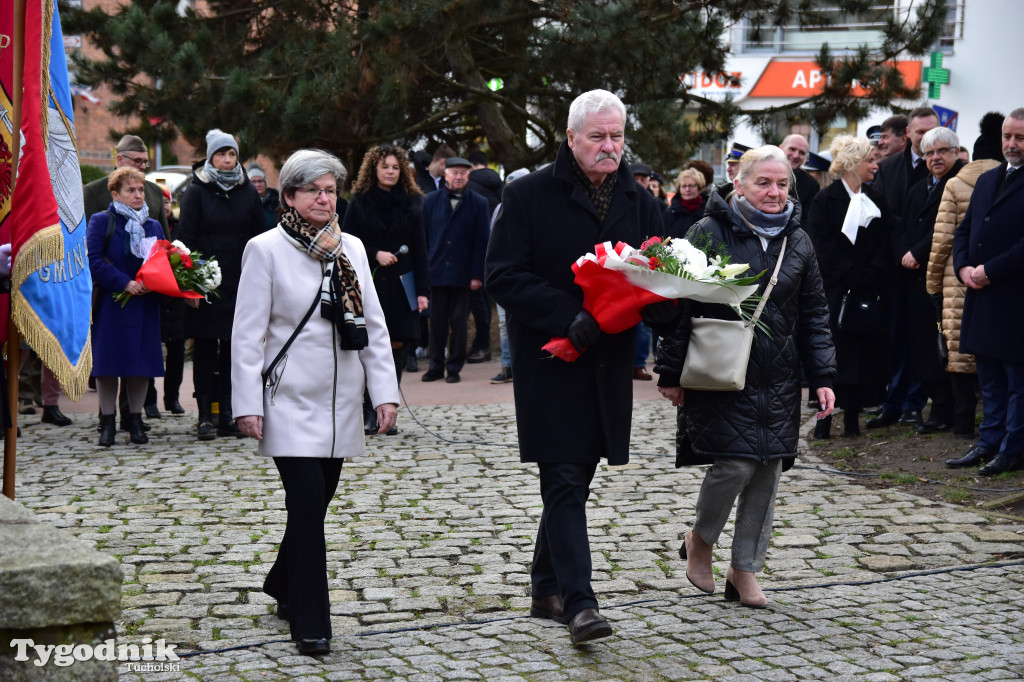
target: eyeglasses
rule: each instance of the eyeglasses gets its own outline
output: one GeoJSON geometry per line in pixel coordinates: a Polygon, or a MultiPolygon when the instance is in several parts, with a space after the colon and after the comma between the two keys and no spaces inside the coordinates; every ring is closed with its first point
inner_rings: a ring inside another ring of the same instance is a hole
{"type": "Polygon", "coordinates": [[[336,189],[324,189],[313,187],[306,187],[296,190],[297,193],[314,201],[318,199],[321,193],[326,196],[328,200],[332,200],[336,199],[338,195],[336,189]]]}
{"type": "Polygon", "coordinates": [[[150,166],[150,162],[147,156],[137,157],[130,156],[122,153],[120,156],[140,169],[148,169],[150,166]]]}
{"type": "Polygon", "coordinates": [[[679,185],[679,190],[697,190],[699,189],[697,185],[693,184],[686,184],[684,185],[679,185]]]}
{"type": "Polygon", "coordinates": [[[924,158],[930,158],[937,154],[941,155],[945,155],[955,151],[960,151],[950,147],[943,147],[939,148],[930,150],[924,152],[923,155],[924,158]]]}

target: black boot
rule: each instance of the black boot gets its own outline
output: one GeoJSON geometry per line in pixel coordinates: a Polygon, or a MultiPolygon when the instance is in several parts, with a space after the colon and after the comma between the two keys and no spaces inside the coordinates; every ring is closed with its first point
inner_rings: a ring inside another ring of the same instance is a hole
{"type": "Polygon", "coordinates": [[[177,397],[172,398],[165,395],[164,400],[165,410],[174,415],[180,415],[185,413],[185,411],[181,405],[177,397]]]}
{"type": "Polygon", "coordinates": [[[822,440],[830,439],[831,433],[832,416],[830,415],[817,421],[815,425],[813,436],[815,439],[822,440]]]}
{"type": "Polygon", "coordinates": [[[43,415],[41,421],[59,426],[67,426],[73,423],[71,419],[62,413],[58,406],[54,405],[50,406],[43,405],[43,415]]]}
{"type": "Polygon", "coordinates": [[[376,412],[371,403],[368,393],[364,391],[363,409],[364,415],[364,435],[374,435],[378,433],[379,427],[376,412]]]}
{"type": "Polygon", "coordinates": [[[115,441],[116,432],[115,415],[101,415],[99,419],[99,429],[100,433],[98,443],[100,446],[109,447],[113,445],[115,441]]]}
{"type": "Polygon", "coordinates": [[[128,419],[129,426],[130,442],[134,444],[145,444],[149,442],[148,436],[146,434],[141,417],[141,413],[130,413],[128,419]]]}
{"type": "Polygon", "coordinates": [[[232,416],[232,410],[229,408],[225,409],[226,402],[221,400],[218,421],[217,436],[242,438],[246,436],[238,427],[232,416]]]}
{"type": "Polygon", "coordinates": [[[849,437],[859,437],[861,434],[859,423],[859,413],[851,410],[846,410],[844,413],[844,436],[849,437]]]}
{"type": "Polygon", "coordinates": [[[217,434],[213,422],[211,407],[211,399],[207,396],[196,395],[198,410],[197,439],[203,441],[216,439],[217,434]]]}

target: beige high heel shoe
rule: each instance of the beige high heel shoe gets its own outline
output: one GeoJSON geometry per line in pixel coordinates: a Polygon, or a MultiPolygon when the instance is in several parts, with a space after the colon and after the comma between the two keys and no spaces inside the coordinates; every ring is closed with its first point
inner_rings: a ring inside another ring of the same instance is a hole
{"type": "Polygon", "coordinates": [[[689,530],[684,537],[684,542],[679,551],[680,557],[687,561],[686,574],[687,579],[699,590],[709,594],[714,593],[715,589],[714,575],[711,567],[712,559],[712,548],[704,542],[702,538],[689,530]],[[691,576],[691,568],[704,569],[699,571],[694,571],[691,576]]]}
{"type": "Polygon", "coordinates": [[[727,570],[726,586],[724,596],[726,601],[739,601],[743,607],[762,609],[766,608],[768,601],[757,582],[753,572],[735,570],[731,565],[727,570]]]}

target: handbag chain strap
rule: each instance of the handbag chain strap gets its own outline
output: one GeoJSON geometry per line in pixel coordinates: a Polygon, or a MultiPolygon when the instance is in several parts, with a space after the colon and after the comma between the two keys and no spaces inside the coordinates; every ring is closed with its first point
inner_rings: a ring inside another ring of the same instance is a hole
{"type": "Polygon", "coordinates": [[[777,283],[780,270],[787,244],[788,235],[783,240],[780,251],[774,271],[753,315],[750,321],[751,325],[755,324],[759,318],[773,288],[777,283]]]}

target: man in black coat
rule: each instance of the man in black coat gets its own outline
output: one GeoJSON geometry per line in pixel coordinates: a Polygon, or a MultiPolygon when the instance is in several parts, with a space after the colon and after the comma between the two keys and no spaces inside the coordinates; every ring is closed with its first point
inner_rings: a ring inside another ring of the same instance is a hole
{"type": "Polygon", "coordinates": [[[625,109],[620,100],[608,91],[596,90],[580,95],[570,107],[567,140],[560,147],[554,163],[506,187],[487,250],[486,281],[489,294],[505,309],[514,376],[514,388],[521,461],[538,463],[543,508],[532,565],[532,616],[568,623],[573,643],[611,635],[611,628],[600,614],[591,583],[591,562],[585,507],[591,482],[601,457],[618,466],[628,461],[632,398],[633,329],[619,334],[603,334],[592,316],[582,308],[583,293],[573,280],[572,263],[605,240],[639,246],[645,234],[657,234],[661,227],[660,206],[653,196],[639,188],[623,159],[625,109]],[[549,357],[541,348],[553,337],[566,337],[582,355],[572,363],[549,357]]]}
{"type": "Polygon", "coordinates": [[[793,171],[795,182],[791,187],[790,195],[794,195],[794,189],[796,196],[802,206],[804,212],[808,211],[814,197],[820,189],[819,183],[806,171],[802,167],[808,158],[809,150],[809,144],[806,138],[799,134],[791,134],[784,139],[781,146],[793,171]]]}
{"type": "Polygon", "coordinates": [[[430,348],[430,368],[420,379],[428,382],[445,378],[447,383],[457,383],[466,360],[467,344],[467,327],[471,291],[479,290],[483,286],[485,252],[487,247],[490,214],[486,199],[467,188],[470,164],[465,158],[452,157],[445,160],[445,184],[424,199],[422,211],[427,250],[431,294],[429,342],[430,348]],[[446,358],[449,326],[451,330],[451,344],[446,358]]]}
{"type": "Polygon", "coordinates": [[[977,445],[959,462],[962,467],[995,457],[978,472],[983,475],[992,475],[1020,468],[1024,463],[1024,320],[1020,313],[1024,290],[1024,173],[1024,109],[1017,108],[1004,120],[1002,138],[1005,163],[979,177],[967,212],[954,237],[953,252],[954,266],[959,278],[968,288],[965,297],[959,351],[975,354],[982,394],[984,415],[977,445]]]}
{"type": "MultiPolygon", "coordinates": [[[[865,422],[865,427],[872,428],[888,426],[897,422],[919,426],[922,422],[920,413],[927,400],[927,392],[922,383],[910,380],[908,369],[909,346],[905,341],[909,338],[908,319],[909,305],[904,288],[895,283],[891,297],[891,374],[887,396],[878,416],[865,422]]],[[[939,118],[933,109],[922,107],[912,111],[908,118],[907,135],[909,142],[902,153],[887,157],[880,163],[873,185],[874,189],[883,196],[892,213],[891,225],[903,225],[909,188],[929,175],[920,145],[925,133],[939,125],[939,118]]],[[[894,267],[899,269],[902,252],[895,257],[894,267]]]]}
{"type": "MultiPolygon", "coordinates": [[[[470,309],[474,320],[475,334],[467,359],[468,364],[491,361],[490,343],[491,315],[492,308],[491,301],[483,288],[471,292],[470,309]]],[[[484,152],[477,150],[469,154],[467,158],[472,165],[467,188],[486,198],[492,216],[501,199],[501,192],[504,184],[499,174],[488,166],[489,160],[484,152]]]]}

